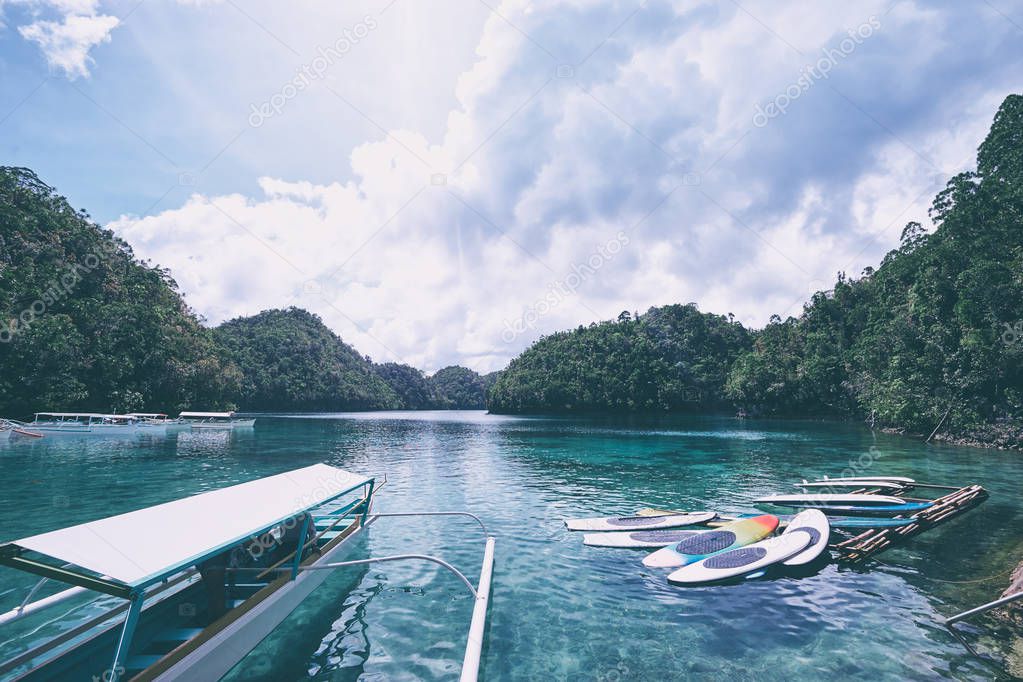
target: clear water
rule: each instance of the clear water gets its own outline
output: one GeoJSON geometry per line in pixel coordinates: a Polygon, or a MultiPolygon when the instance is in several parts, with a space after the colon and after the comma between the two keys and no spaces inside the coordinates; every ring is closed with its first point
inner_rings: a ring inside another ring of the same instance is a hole
{"type": "MultiPolygon", "coordinates": [[[[0,443],[5,488],[0,498],[0,540],[11,539],[322,461],[384,479],[376,511],[471,510],[481,515],[497,538],[497,563],[483,674],[485,680],[617,680],[701,677],[709,679],[990,679],[1000,673],[967,653],[940,625],[940,618],[992,599],[1006,587],[1010,570],[1023,556],[1023,456],[995,451],[934,446],[845,425],[712,419],[635,420],[506,418],[471,411],[261,417],[253,430],[121,439],[70,437],[0,443]],[[862,570],[827,566],[814,576],[685,589],[668,586],[664,573],[641,566],[643,551],[590,548],[563,528],[563,518],[629,513],[642,506],[752,512],[749,500],[764,493],[787,491],[801,477],[838,474],[869,452],[863,474],[902,474],[922,481],[983,484],[992,496],[981,508],[915,539],[862,570]]],[[[388,564],[337,572],[229,676],[236,680],[385,680],[452,679],[460,668],[472,599],[457,579],[433,564],[388,564]]],[[[475,579],[482,559],[482,533],[465,520],[382,520],[372,527],[361,553],[423,552],[443,556],[475,579]]],[[[1001,630],[992,635],[968,626],[968,638],[1001,662],[1001,675],[1023,675],[1023,654],[1001,630]]],[[[0,568],[0,611],[15,607],[32,578],[0,568]]],[[[41,638],[56,627],[40,616],[0,634],[0,657],[16,649],[10,634],[33,628],[41,638]]]]}

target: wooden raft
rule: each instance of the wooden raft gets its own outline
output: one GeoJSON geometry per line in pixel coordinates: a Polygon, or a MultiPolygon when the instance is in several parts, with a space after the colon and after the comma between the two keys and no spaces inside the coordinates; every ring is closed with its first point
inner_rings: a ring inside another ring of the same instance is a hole
{"type": "Polygon", "coordinates": [[[975,507],[987,499],[989,493],[980,485],[970,485],[933,500],[932,506],[908,518],[916,519],[914,523],[896,528],[872,529],[833,546],[839,553],[839,560],[848,563],[860,562],[895,545],[917,534],[934,527],[975,507]]]}

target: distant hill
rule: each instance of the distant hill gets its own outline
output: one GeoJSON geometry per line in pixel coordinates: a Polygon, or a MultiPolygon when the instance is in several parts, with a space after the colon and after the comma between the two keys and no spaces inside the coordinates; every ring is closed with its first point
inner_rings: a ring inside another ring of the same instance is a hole
{"type": "Polygon", "coordinates": [[[380,378],[388,384],[397,397],[402,409],[414,410],[435,409],[437,401],[433,387],[428,377],[420,370],[408,365],[391,362],[387,363],[374,365],[374,369],[380,378]]]}
{"type": "Polygon", "coordinates": [[[427,409],[485,409],[486,403],[487,381],[473,370],[458,366],[445,367],[429,377],[419,370],[410,366],[396,363],[386,363],[375,366],[377,373],[388,383],[398,396],[404,409],[422,410],[427,409]]]}
{"type": "Polygon", "coordinates": [[[723,316],[699,312],[695,304],[655,307],[636,317],[624,311],[618,319],[544,337],[511,362],[489,390],[490,411],[509,413],[606,411],[661,411],[704,412],[732,408],[723,391],[728,373],[736,358],[751,347],[751,337],[742,325],[723,316]]]}
{"type": "Polygon", "coordinates": [[[129,246],[91,221],[88,214],[76,210],[29,169],[0,166],[0,415],[23,418],[38,410],[87,411],[171,410],[195,405],[211,408],[228,406],[242,379],[237,369],[220,357],[209,333],[179,296],[169,272],[136,260],[129,246]]]}
{"type": "Polygon", "coordinates": [[[248,411],[331,411],[396,409],[402,407],[402,401],[391,387],[375,370],[373,364],[344,342],[315,315],[302,309],[292,307],[285,310],[268,310],[253,316],[236,318],[213,329],[215,339],[229,359],[240,368],[243,378],[239,399],[248,411]]]}
{"type": "Polygon", "coordinates": [[[486,405],[486,384],[483,377],[476,372],[467,368],[459,366],[449,366],[439,370],[430,377],[430,382],[433,387],[439,409],[484,409],[486,405]]]}

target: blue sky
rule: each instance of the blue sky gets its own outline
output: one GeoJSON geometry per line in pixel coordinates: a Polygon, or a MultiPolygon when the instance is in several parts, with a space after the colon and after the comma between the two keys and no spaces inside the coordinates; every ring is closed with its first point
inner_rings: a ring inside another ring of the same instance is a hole
{"type": "Polygon", "coordinates": [[[315,311],[347,341],[381,361],[405,361],[431,371],[455,361],[483,371],[499,368],[540,335],[655,305],[690,301],[758,327],[772,314],[797,314],[812,291],[829,288],[839,270],[855,275],[894,246],[909,219],[928,224],[926,208],[950,175],[973,166],[975,151],[1004,95],[1023,91],[1023,3],[1001,0],[973,3],[862,2],[858,3],[459,0],[278,3],[236,0],[0,0],[0,139],[4,163],[28,167],[133,245],[139,256],[170,268],[190,304],[211,322],[292,304],[315,311]]]}

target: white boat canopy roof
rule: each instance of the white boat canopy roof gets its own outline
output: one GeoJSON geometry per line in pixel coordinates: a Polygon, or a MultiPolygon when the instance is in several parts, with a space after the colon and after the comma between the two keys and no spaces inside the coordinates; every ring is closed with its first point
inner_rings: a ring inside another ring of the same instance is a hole
{"type": "Polygon", "coordinates": [[[135,587],[185,568],[295,515],[369,483],[370,478],[324,464],[311,466],[146,508],[17,540],[12,544],[91,571],[128,586],[135,587]]]}
{"type": "Polygon", "coordinates": [[[133,413],[129,413],[128,416],[141,417],[164,417],[169,416],[165,413],[140,413],[137,412],[133,413]]]}
{"type": "Polygon", "coordinates": [[[103,418],[110,416],[126,416],[124,415],[109,415],[98,413],[77,413],[47,412],[39,412],[34,414],[38,417],[40,416],[51,417],[59,417],[63,418],[70,417],[80,417],[103,418]]]}
{"type": "Polygon", "coordinates": [[[179,416],[185,418],[229,418],[234,416],[235,412],[181,412],[179,416]]]}

